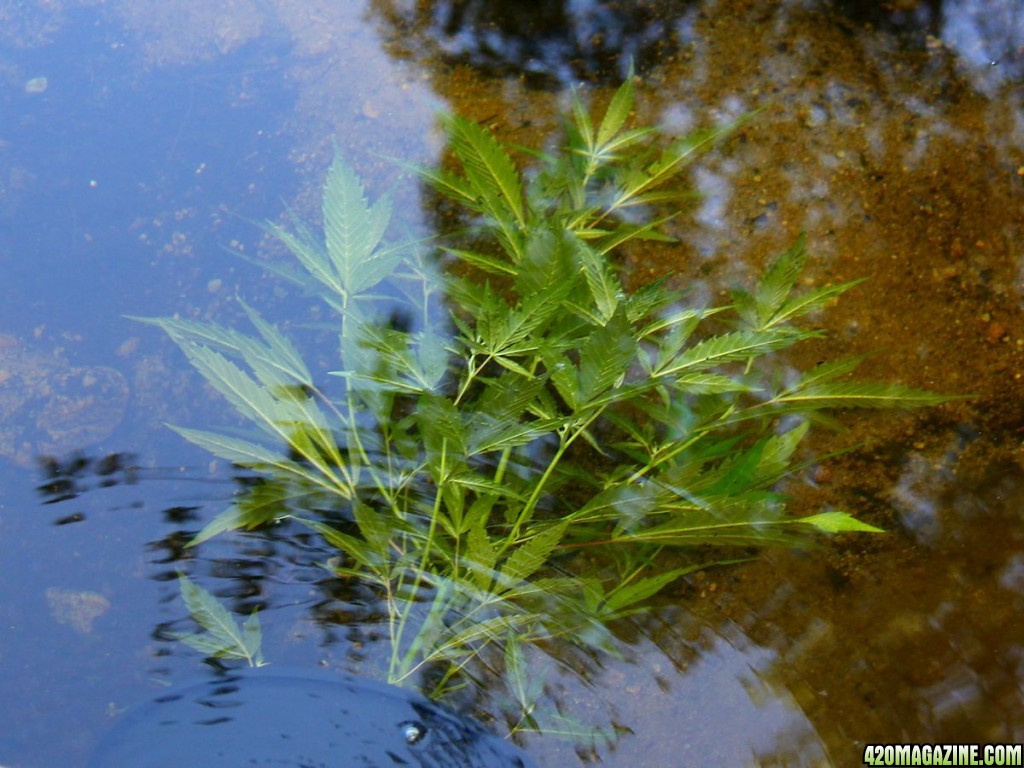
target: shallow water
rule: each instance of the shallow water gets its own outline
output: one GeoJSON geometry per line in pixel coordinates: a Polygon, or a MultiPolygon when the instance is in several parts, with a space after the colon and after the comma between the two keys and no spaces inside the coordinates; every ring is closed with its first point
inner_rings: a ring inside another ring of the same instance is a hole
{"type": "MultiPolygon", "coordinates": [[[[18,425],[19,444],[0,468],[0,695],[8,704],[0,733],[0,766],[78,766],[121,709],[201,670],[200,658],[165,635],[189,628],[172,579],[183,567],[241,611],[262,605],[268,656],[279,664],[332,666],[372,674],[377,643],[359,624],[358,605],[318,575],[316,543],[280,530],[183,551],[184,535],[221,509],[241,481],[166,430],[163,423],[199,424],[228,418],[164,338],[123,316],[169,314],[235,321],[239,294],[277,321],[317,321],[319,309],[229,250],[260,260],[275,253],[254,222],[280,218],[286,207],[312,219],[334,142],[379,193],[402,175],[384,157],[432,163],[443,148],[432,107],[439,104],[486,123],[507,141],[537,146],[553,135],[573,84],[600,104],[634,61],[640,78],[637,116],[683,131],[761,109],[748,127],[694,167],[690,182],[704,197],[672,225],[680,244],[631,250],[625,269],[635,285],[667,272],[700,301],[715,301],[805,230],[814,256],[809,282],[870,279],[817,319],[831,337],[795,362],[868,353],[862,375],[976,397],[920,414],[851,414],[846,432],[820,434],[816,451],[861,446],[791,484],[797,508],[842,507],[890,531],[885,536],[848,538],[816,553],[769,552],[752,564],[708,571],[665,595],[658,612],[622,629],[624,660],[581,660],[551,673],[550,697],[585,721],[617,725],[617,744],[581,754],[551,738],[529,738],[527,748],[543,766],[575,765],[597,758],[609,765],[859,764],[865,742],[1024,742],[1024,528],[1024,430],[1021,236],[1024,195],[1024,9],[1013,0],[873,3],[749,0],[615,4],[439,2],[71,2],[0,5],[0,332],[36,361],[63,358],[65,368],[103,366],[120,371],[132,389],[123,420],[106,435],[46,467],[22,465],[37,444],[45,393],[22,393],[2,430],[18,425]]],[[[444,225],[428,197],[402,199],[411,227],[444,225]]]]}

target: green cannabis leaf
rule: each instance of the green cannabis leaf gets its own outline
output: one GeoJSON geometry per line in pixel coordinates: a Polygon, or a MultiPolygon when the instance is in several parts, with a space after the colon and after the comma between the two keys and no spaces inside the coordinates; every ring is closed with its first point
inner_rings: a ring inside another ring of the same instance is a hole
{"type": "Polygon", "coordinates": [[[206,655],[219,658],[244,660],[252,667],[264,666],[261,649],[262,635],[258,614],[255,610],[243,624],[239,625],[229,611],[211,594],[191,581],[185,574],[179,572],[179,588],[183,599],[193,619],[206,631],[192,634],[173,633],[173,637],[206,655]]]}
{"type": "MultiPolygon", "coordinates": [[[[195,537],[193,545],[225,531],[292,519],[318,534],[339,553],[327,568],[371,588],[383,603],[390,648],[388,678],[441,697],[497,669],[507,686],[511,731],[544,727],[579,733],[570,720],[535,708],[543,688],[526,673],[527,655],[568,642],[599,650],[612,648],[610,622],[645,609],[661,589],[707,563],[706,546],[722,547],[721,564],[748,558],[747,547],[806,545],[822,534],[879,531],[844,512],[830,510],[800,518],[789,513],[779,482],[801,467],[793,458],[820,411],[848,407],[920,407],[944,402],[946,397],[896,384],[850,381],[857,360],[827,362],[797,375],[780,376],[773,354],[823,334],[797,324],[858,283],[797,290],[808,256],[803,238],[769,265],[755,287],[735,291],[727,307],[692,307],[662,280],[626,293],[614,258],[631,240],[660,238],[668,207],[688,197],[676,182],[687,164],[743,121],[667,142],[651,127],[630,127],[635,85],[632,75],[615,93],[600,120],[576,97],[561,152],[531,152],[534,162],[523,169],[488,130],[458,115],[444,118],[455,168],[418,170],[421,181],[466,212],[459,239],[434,242],[391,240],[389,199],[369,200],[361,179],[338,157],[323,188],[323,234],[302,226],[268,228],[294,255],[299,269],[274,268],[326,302],[336,312],[338,351],[328,377],[310,371],[292,340],[252,309],[245,308],[255,333],[175,319],[151,319],[179,345],[194,366],[252,427],[244,434],[176,427],[184,438],[263,477],[195,537]],[[455,260],[465,269],[438,271],[442,259],[455,260]]],[[[205,632],[181,638],[204,652],[260,663],[256,615],[239,628],[226,609],[182,576],[182,595],[205,632]]]]}

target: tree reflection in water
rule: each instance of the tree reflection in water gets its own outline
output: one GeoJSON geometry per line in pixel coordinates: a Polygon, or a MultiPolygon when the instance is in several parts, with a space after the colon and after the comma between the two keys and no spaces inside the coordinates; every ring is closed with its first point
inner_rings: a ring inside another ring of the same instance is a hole
{"type": "Polygon", "coordinates": [[[430,0],[415,3],[414,9],[400,0],[372,0],[374,12],[389,26],[393,55],[416,60],[430,59],[448,66],[462,65],[471,67],[491,78],[520,78],[535,88],[560,89],[577,82],[616,84],[625,74],[631,59],[640,70],[676,53],[679,47],[678,20],[697,6],[692,0],[672,2],[662,0],[642,2],[573,3],[532,0],[525,2],[490,2],[486,0],[430,0]]]}

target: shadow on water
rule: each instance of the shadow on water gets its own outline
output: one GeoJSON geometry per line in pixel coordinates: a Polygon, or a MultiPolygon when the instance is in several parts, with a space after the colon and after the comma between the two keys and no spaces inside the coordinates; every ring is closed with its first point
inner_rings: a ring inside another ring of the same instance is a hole
{"type": "MultiPolygon", "coordinates": [[[[818,257],[809,280],[834,283],[869,275],[870,281],[819,319],[831,335],[827,355],[870,354],[869,375],[978,397],[928,416],[852,416],[847,433],[819,437],[818,453],[859,446],[790,483],[798,508],[843,507],[890,531],[885,536],[849,539],[813,553],[769,552],[750,564],[702,573],[666,596],[656,612],[617,629],[624,659],[566,658],[553,670],[548,697],[568,711],[618,729],[618,744],[598,755],[608,765],[859,764],[864,742],[1024,742],[1024,562],[1022,558],[1024,314],[1021,299],[1023,9],[1012,0],[784,3],[761,1],[598,3],[371,2],[365,10],[378,38],[356,24],[354,7],[317,14],[282,0],[187,24],[189,2],[163,3],[167,19],[144,18],[148,4],[110,8],[102,18],[141,54],[132,66],[160,70],[220,61],[267,37],[281,54],[266,70],[288,82],[296,98],[272,101],[243,77],[211,104],[257,104],[273,114],[270,134],[295,140],[289,163],[312,178],[326,164],[331,133],[353,153],[368,146],[392,155],[430,155],[430,113],[407,95],[422,85],[457,111],[488,122],[505,139],[535,146],[551,136],[566,87],[584,81],[594,102],[604,101],[632,58],[643,81],[637,112],[680,131],[763,108],[758,120],[693,171],[691,182],[704,196],[677,224],[678,245],[635,248],[622,266],[637,286],[662,273],[707,298],[742,280],[803,229],[818,257]]],[[[208,412],[202,396],[164,396],[137,371],[128,377],[136,396],[124,418],[146,424],[96,438],[110,454],[51,459],[39,469],[34,492],[22,473],[5,469],[0,525],[9,573],[3,593],[5,699],[25,702],[0,733],[0,763],[24,767],[76,764],[119,708],[194,668],[196,658],[169,639],[188,624],[173,578],[183,568],[242,615],[260,607],[279,661],[367,673],[383,663],[373,595],[324,574],[317,564],[332,554],[311,537],[286,525],[186,550],[191,533],[252,478],[202,470],[194,453],[162,471],[149,447],[154,419],[181,422],[208,412]],[[60,740],[44,724],[60,711],[60,740]]],[[[163,111],[160,154],[183,180],[213,154],[201,134],[218,122],[184,100],[163,111]]],[[[38,203],[33,179],[47,174],[10,148],[31,138],[32,125],[0,136],[5,222],[38,203]]],[[[0,4],[10,48],[42,52],[76,21],[0,4]]],[[[143,226],[152,238],[210,236],[202,215],[174,221],[175,199],[165,184],[158,207],[166,227],[143,226]]],[[[171,279],[198,315],[235,309],[205,292],[210,275],[199,266],[171,279]]],[[[545,765],[584,764],[571,747],[535,737],[528,748],[545,765]]],[[[4,52],[3,82],[20,88],[35,65],[4,52]]],[[[163,348],[154,378],[182,375],[163,348]]],[[[19,412],[37,430],[44,403],[19,412]]],[[[58,131],[69,158],[86,150],[58,131]]],[[[3,103],[38,120],[16,96],[3,103]]],[[[4,456],[24,462],[24,439],[4,456]]],[[[451,227],[427,201],[426,219],[451,227]]],[[[48,120],[63,114],[57,103],[37,113],[48,120]]],[[[96,147],[115,137],[96,126],[96,147]]],[[[466,703],[486,715],[486,697],[466,703]]],[[[244,157],[264,157],[258,141],[244,157]]]]}

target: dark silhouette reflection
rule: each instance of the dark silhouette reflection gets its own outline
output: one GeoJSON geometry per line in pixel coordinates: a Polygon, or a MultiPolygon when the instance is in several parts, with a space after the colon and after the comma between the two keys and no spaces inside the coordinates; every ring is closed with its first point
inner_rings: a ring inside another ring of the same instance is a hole
{"type": "Polygon", "coordinates": [[[93,458],[81,453],[76,453],[67,457],[43,456],[37,458],[37,464],[43,477],[36,489],[44,504],[53,504],[72,500],[91,489],[135,484],[138,480],[139,469],[131,453],[115,453],[93,458]]]}
{"type": "MultiPolygon", "coordinates": [[[[519,79],[533,88],[558,89],[580,82],[610,85],[621,81],[631,60],[641,73],[670,61],[692,43],[694,20],[713,21],[716,12],[728,17],[731,11],[705,7],[705,2],[656,0],[569,2],[458,0],[424,0],[412,4],[398,0],[373,0],[371,7],[386,29],[387,50],[397,58],[429,65],[465,65],[486,77],[519,79]]],[[[1024,5],[1008,0],[904,0],[884,3],[873,0],[819,0],[815,3],[775,3],[776,8],[749,6],[746,13],[768,27],[775,15],[789,16],[812,10],[843,17],[861,27],[866,25],[897,37],[907,48],[934,51],[944,49],[954,50],[962,67],[980,74],[978,86],[1018,79],[1024,70],[1024,5]]]]}
{"type": "Polygon", "coordinates": [[[899,35],[911,46],[931,49],[948,48],[956,51],[963,66],[968,69],[991,70],[988,74],[996,81],[1018,79],[1024,70],[1024,4],[1010,0],[905,0],[901,2],[881,3],[874,0],[833,0],[835,10],[860,23],[866,23],[885,31],[899,35]]]}
{"type": "Polygon", "coordinates": [[[831,4],[836,11],[860,23],[866,23],[886,31],[907,34],[923,33],[937,35],[941,28],[941,21],[945,0],[912,0],[901,2],[878,2],[874,0],[831,0],[831,4]]]}
{"type": "Polygon", "coordinates": [[[623,78],[631,59],[640,70],[673,55],[681,45],[677,31],[679,19],[691,11],[695,3],[652,0],[645,2],[603,2],[573,3],[541,0],[492,2],[485,0],[428,0],[416,3],[412,11],[400,0],[373,0],[373,10],[390,28],[391,52],[401,58],[473,67],[489,77],[522,79],[533,88],[558,89],[578,81],[615,83],[623,78]]]}

